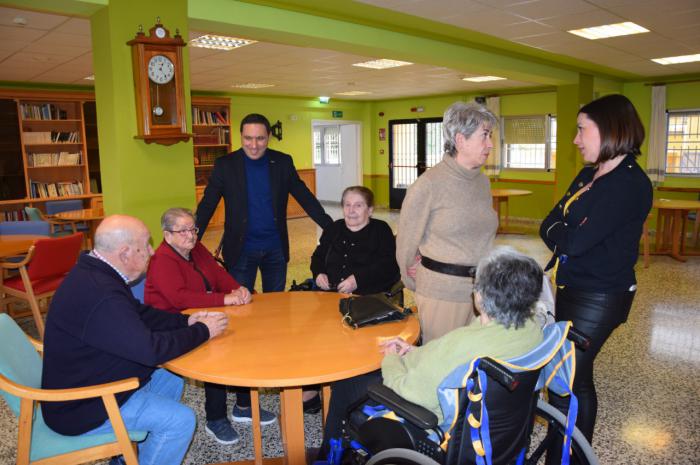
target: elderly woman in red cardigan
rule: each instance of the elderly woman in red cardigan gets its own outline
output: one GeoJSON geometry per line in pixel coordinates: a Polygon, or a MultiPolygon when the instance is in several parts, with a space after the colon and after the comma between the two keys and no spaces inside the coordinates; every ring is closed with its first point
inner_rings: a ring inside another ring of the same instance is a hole
{"type": "MultiPolygon", "coordinates": [[[[251,293],[226,272],[215,260],[209,251],[198,241],[194,215],[190,210],[182,208],[170,208],[161,216],[161,223],[164,239],[151,259],[147,274],[144,296],[145,303],[159,309],[169,312],[178,313],[186,308],[209,307],[248,304],[251,300],[251,293]]],[[[225,444],[235,444],[238,440],[238,435],[226,417],[226,387],[205,382],[205,407],[207,419],[206,431],[219,442],[225,444]]]]}

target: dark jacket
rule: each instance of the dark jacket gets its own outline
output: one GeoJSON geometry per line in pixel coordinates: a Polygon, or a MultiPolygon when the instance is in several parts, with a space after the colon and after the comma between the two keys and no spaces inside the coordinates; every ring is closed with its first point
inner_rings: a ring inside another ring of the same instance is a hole
{"type": "Polygon", "coordinates": [[[324,230],[319,243],[312,256],[311,263],[311,269],[314,279],[323,272],[328,275],[330,285],[334,287],[349,276],[354,275],[358,286],[354,293],[362,295],[388,291],[400,278],[399,268],[396,259],[396,247],[395,240],[392,230],[386,222],[371,218],[369,224],[360,230],[355,232],[348,229],[343,219],[337,221],[324,230]]]}
{"type": "MultiPolygon", "coordinates": [[[[197,225],[200,229],[199,238],[201,239],[220,199],[224,197],[225,207],[225,219],[223,255],[228,267],[234,265],[241,255],[247,229],[248,215],[247,193],[244,156],[246,156],[242,148],[225,156],[217,159],[212,173],[196,212],[197,225]]],[[[311,218],[324,229],[333,222],[331,217],[326,214],[323,208],[298,175],[291,156],[268,148],[266,154],[270,160],[270,183],[272,191],[274,218],[278,228],[285,258],[289,261],[289,244],[286,218],[288,198],[290,193],[311,218]]]]}
{"type": "Polygon", "coordinates": [[[190,252],[190,260],[183,257],[164,240],[156,251],[149,264],[144,294],[145,303],[159,309],[173,313],[177,313],[188,308],[215,307],[224,305],[225,295],[240,287],[237,281],[217,263],[209,251],[198,241],[190,252]]]}
{"type": "Polygon", "coordinates": [[[639,244],[643,225],[652,206],[652,188],[650,180],[631,155],[627,155],[623,161],[613,170],[595,181],[590,189],[582,194],[569,205],[568,214],[564,215],[565,204],[574,194],[593,179],[595,167],[584,167],[571,184],[565,195],[555,206],[541,224],[540,234],[546,245],[560,259],[556,279],[558,285],[564,285],[576,289],[598,292],[624,292],[636,283],[634,268],[639,252],[639,244]]]}
{"type": "MultiPolygon", "coordinates": [[[[52,299],[46,323],[42,380],[42,387],[49,389],[73,388],[111,382],[137,376],[142,386],[147,383],[156,367],[191,350],[209,339],[207,326],[200,322],[188,327],[186,315],[167,313],[142,304],[134,298],[124,280],[109,265],[87,254],[83,254],[76,265],[67,276],[52,299]]],[[[82,434],[104,423],[108,419],[101,398],[75,401],[41,403],[42,412],[47,425],[57,432],[66,435],[82,434]]],[[[122,405],[135,391],[116,394],[118,404],[122,405]]]]}

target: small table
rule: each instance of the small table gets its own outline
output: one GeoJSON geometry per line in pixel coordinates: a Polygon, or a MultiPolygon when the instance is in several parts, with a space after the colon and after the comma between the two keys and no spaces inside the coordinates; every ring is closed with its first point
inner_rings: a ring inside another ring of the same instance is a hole
{"type": "Polygon", "coordinates": [[[43,238],[47,238],[47,236],[35,235],[0,235],[0,258],[11,256],[26,254],[35,241],[43,238]]]}
{"type": "Polygon", "coordinates": [[[57,213],[52,217],[62,220],[78,223],[83,222],[87,223],[89,228],[88,232],[87,243],[91,247],[97,225],[104,217],[104,213],[103,208],[88,208],[90,209],[73,210],[57,213]]]}
{"type": "MultiPolygon", "coordinates": [[[[180,375],[198,380],[226,385],[251,387],[251,395],[255,460],[242,463],[281,463],[297,465],[306,463],[305,455],[302,398],[302,386],[324,384],[370,372],[379,368],[383,357],[379,350],[379,342],[399,335],[409,342],[415,342],[420,330],[417,318],[412,316],[400,321],[353,330],[342,323],[338,307],[343,294],[323,292],[279,292],[256,294],[251,304],[238,307],[217,307],[208,310],[226,312],[229,316],[229,326],[225,333],[192,351],[165,364],[166,368],[180,375]],[[282,459],[263,459],[258,402],[259,387],[281,387],[281,431],[286,456],[282,459]]],[[[327,412],[330,389],[324,385],[324,406],[327,412]]],[[[202,309],[189,309],[190,313],[202,309]]]]}
{"type": "Polygon", "coordinates": [[[684,230],[685,218],[690,211],[697,211],[700,215],[700,201],[694,200],[682,200],[658,199],[653,202],[653,208],[658,208],[657,225],[655,247],[655,253],[668,255],[677,260],[683,262],[687,260],[683,255],[698,255],[698,253],[692,253],[684,250],[684,230]],[[667,246],[670,238],[670,250],[667,246]]]}
{"type": "Polygon", "coordinates": [[[491,189],[491,192],[493,200],[493,208],[496,212],[498,217],[499,223],[498,231],[496,232],[511,234],[517,234],[517,232],[509,230],[508,226],[509,224],[509,213],[508,206],[510,197],[531,195],[533,191],[516,189],[491,189]],[[504,203],[504,220],[503,225],[501,225],[501,203],[504,203]]]}

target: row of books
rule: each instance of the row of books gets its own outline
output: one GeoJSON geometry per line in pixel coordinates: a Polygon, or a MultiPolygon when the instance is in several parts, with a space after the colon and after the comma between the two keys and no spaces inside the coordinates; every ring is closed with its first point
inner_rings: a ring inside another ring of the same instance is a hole
{"type": "Polygon", "coordinates": [[[3,217],[5,221],[22,221],[29,220],[24,210],[11,210],[2,212],[3,217]]]}
{"type": "Polygon", "coordinates": [[[68,119],[67,112],[54,104],[21,104],[20,107],[23,119],[47,120],[68,119]]]}
{"type": "Polygon", "coordinates": [[[193,114],[193,124],[228,124],[228,115],[226,111],[221,112],[215,111],[205,111],[194,107],[192,108],[193,114]]]}
{"type": "Polygon", "coordinates": [[[81,195],[83,194],[83,186],[81,181],[73,181],[49,183],[30,181],[31,191],[31,198],[63,197],[68,196],[81,195]]]}
{"type": "Polygon", "coordinates": [[[229,132],[228,128],[224,127],[217,127],[213,128],[207,128],[208,133],[194,133],[194,144],[228,144],[229,138],[229,132]]]}
{"type": "Polygon", "coordinates": [[[80,139],[79,132],[75,131],[70,132],[54,131],[40,131],[36,132],[23,132],[23,140],[25,144],[36,144],[59,143],[79,143],[80,139]]]}
{"type": "Polygon", "coordinates": [[[81,161],[81,151],[76,152],[64,152],[42,153],[29,153],[27,156],[27,166],[30,167],[59,166],[63,166],[80,165],[81,161]]]}
{"type": "Polygon", "coordinates": [[[224,147],[220,148],[205,148],[197,150],[197,155],[194,160],[195,165],[213,165],[216,159],[227,154],[227,149],[224,147]]]}

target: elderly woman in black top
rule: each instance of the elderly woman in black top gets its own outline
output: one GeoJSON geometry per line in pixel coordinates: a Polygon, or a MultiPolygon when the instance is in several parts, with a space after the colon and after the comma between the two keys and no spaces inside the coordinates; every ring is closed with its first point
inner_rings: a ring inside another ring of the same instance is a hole
{"type": "Polygon", "coordinates": [[[395,239],[390,227],[386,222],[371,218],[373,212],[374,198],[372,191],[364,186],[351,186],[344,190],[341,200],[343,209],[344,219],[336,221],[324,230],[319,243],[311,258],[311,269],[315,283],[320,288],[324,290],[336,289],[340,292],[362,295],[387,291],[400,279],[399,267],[396,261],[396,250],[395,239]]]}
{"type": "Polygon", "coordinates": [[[652,206],[652,187],[650,181],[635,159],[639,155],[644,136],[643,126],[632,103],[623,95],[608,95],[583,106],[578,113],[577,135],[574,140],[580,151],[586,164],[573,181],[563,198],[557,203],[541,225],[540,235],[553,254],[549,267],[553,268],[557,286],[556,305],[556,320],[572,320],[575,327],[590,336],[591,344],[587,351],[576,350],[576,376],[573,389],[579,400],[577,425],[590,442],[593,434],[597,410],[597,400],[593,377],[594,359],[613,330],[627,319],[636,290],[634,267],[637,260],[642,227],[652,206]]]}

